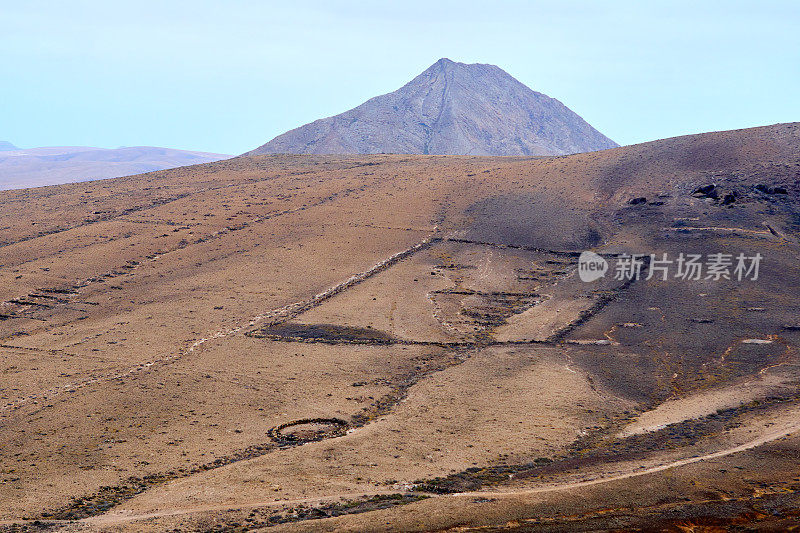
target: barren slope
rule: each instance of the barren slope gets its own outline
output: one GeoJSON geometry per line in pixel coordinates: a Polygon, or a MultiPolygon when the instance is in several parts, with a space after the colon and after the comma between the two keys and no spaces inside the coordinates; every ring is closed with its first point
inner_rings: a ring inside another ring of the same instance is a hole
{"type": "Polygon", "coordinates": [[[255,156],[113,180],[1,193],[1,233],[0,519],[8,523],[37,519],[70,529],[139,530],[243,528],[445,529],[458,526],[565,530],[713,516],[779,523],[796,512],[798,380],[800,125],[784,125],[671,139],[564,158],[498,158],[455,156],[255,156]],[[623,253],[759,252],[765,257],[758,281],[604,280],[587,285],[576,278],[577,254],[588,247],[612,259],[623,253]],[[714,182],[718,198],[692,192],[714,182]],[[772,514],[750,512],[763,503],[772,514]]]}

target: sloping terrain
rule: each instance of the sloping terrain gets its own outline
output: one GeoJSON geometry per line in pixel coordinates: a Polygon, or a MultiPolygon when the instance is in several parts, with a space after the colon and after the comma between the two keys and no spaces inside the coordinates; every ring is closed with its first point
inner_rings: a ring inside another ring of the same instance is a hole
{"type": "Polygon", "coordinates": [[[532,90],[496,66],[483,64],[464,64],[442,58],[397,91],[376,97],[353,109],[335,116],[315,121],[278,136],[246,155],[281,153],[312,154],[367,154],[390,153],[413,154],[500,155],[555,155],[600,150],[618,146],[559,101],[532,90]]]}
{"type": "Polygon", "coordinates": [[[746,525],[782,529],[800,517],[798,346],[800,339],[800,124],[782,125],[677,138],[567,157],[373,156],[261,155],[124,178],[0,193],[0,357],[0,521],[8,528],[120,531],[309,530],[573,530],[746,525]],[[679,278],[615,279],[615,266],[628,254],[762,255],[758,279],[679,278]],[[578,276],[578,255],[590,248],[613,265],[604,279],[584,283],[578,276]]]}
{"type": "Polygon", "coordinates": [[[228,155],[152,147],[126,147],[115,149],[106,149],[87,147],[47,147],[27,149],[19,149],[9,144],[7,149],[0,148],[0,190],[45,186],[123,176],[158,170],[205,163],[228,158],[228,155]]]}

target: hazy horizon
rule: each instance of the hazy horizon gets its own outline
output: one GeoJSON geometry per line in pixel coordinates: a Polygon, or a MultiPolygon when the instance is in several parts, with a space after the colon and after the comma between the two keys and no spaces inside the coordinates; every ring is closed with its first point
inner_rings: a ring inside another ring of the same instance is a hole
{"type": "Polygon", "coordinates": [[[221,5],[210,2],[141,2],[122,6],[86,0],[58,7],[40,2],[4,5],[7,29],[0,38],[5,82],[0,89],[6,105],[0,138],[22,148],[46,146],[155,146],[235,155],[253,149],[281,133],[317,119],[338,114],[372,97],[398,89],[441,57],[467,63],[496,64],[534,90],[560,100],[608,137],[623,145],[679,135],[800,120],[796,89],[800,76],[800,40],[795,31],[800,15],[800,6],[787,2],[769,2],[755,7],[743,2],[680,2],[654,6],[627,2],[572,2],[555,6],[544,3],[503,2],[490,8],[468,3],[407,3],[397,6],[335,1],[318,7],[293,7],[247,1],[221,5]]]}

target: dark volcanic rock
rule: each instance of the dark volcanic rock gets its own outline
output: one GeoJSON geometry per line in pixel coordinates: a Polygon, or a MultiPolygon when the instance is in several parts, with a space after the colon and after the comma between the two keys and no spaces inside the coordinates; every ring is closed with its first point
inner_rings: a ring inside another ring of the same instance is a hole
{"type": "Polygon", "coordinates": [[[718,192],[715,184],[708,184],[710,185],[701,186],[694,190],[692,194],[697,197],[705,197],[714,199],[718,198],[718,192]]]}
{"type": "Polygon", "coordinates": [[[788,194],[788,190],[784,187],[780,186],[770,186],[762,184],[756,184],[755,189],[765,194],[769,194],[771,195],[776,194],[780,194],[784,195],[788,194]]]}
{"type": "Polygon", "coordinates": [[[248,154],[291,153],[315,154],[382,153],[488,155],[557,155],[599,150],[616,147],[615,143],[600,133],[560,102],[530,89],[498,67],[492,65],[457,63],[447,59],[441,59],[397,91],[373,98],[358,107],[336,116],[319,120],[282,134],[248,154]]]}

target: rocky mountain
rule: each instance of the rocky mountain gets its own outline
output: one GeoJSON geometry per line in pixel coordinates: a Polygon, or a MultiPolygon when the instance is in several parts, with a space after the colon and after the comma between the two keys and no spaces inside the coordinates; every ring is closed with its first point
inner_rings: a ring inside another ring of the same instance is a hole
{"type": "Polygon", "coordinates": [[[164,169],[210,162],[228,158],[228,155],[154,147],[124,147],[116,149],[108,149],[88,147],[45,147],[22,150],[13,148],[3,151],[0,144],[0,190],[34,187],[123,176],[164,169]]]}
{"type": "Polygon", "coordinates": [[[464,64],[442,58],[397,91],[373,98],[359,106],[336,116],[318,120],[285,133],[252,151],[248,155],[276,153],[331,154],[411,153],[422,154],[499,155],[558,155],[606,149],[618,146],[557,100],[532,90],[498,67],[486,64],[464,64]]]}

